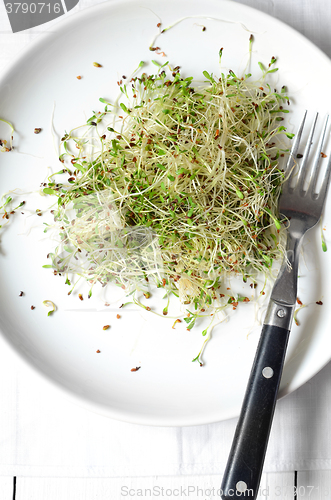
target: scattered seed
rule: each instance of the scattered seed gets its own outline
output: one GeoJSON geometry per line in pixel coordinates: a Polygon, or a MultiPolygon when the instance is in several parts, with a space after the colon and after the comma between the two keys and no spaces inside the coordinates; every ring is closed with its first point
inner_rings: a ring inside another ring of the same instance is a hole
{"type": "Polygon", "coordinates": [[[103,330],[108,330],[110,327],[110,325],[105,325],[104,327],[103,325],[103,330]]]}
{"type": "Polygon", "coordinates": [[[31,310],[34,310],[35,308],[36,307],[32,305],[31,308],[31,310]]]}
{"type": "Polygon", "coordinates": [[[117,314],[116,317],[118,319],[122,318],[121,317],[121,315],[117,314]]]}
{"type": "Polygon", "coordinates": [[[81,301],[83,301],[83,296],[84,295],[80,294],[78,296],[81,301]]]}
{"type": "Polygon", "coordinates": [[[24,295],[23,291],[20,291],[19,297],[20,295],[20,297],[24,295]]]}
{"type": "Polygon", "coordinates": [[[35,128],[34,131],[35,134],[39,134],[40,133],[42,129],[40,128],[35,128]]]}
{"type": "Polygon", "coordinates": [[[93,66],[98,67],[102,67],[102,65],[96,62],[93,62],[93,66]]]}
{"type": "Polygon", "coordinates": [[[140,366],[138,367],[133,368],[132,367],[131,372],[135,372],[139,370],[141,367],[140,366]]]}
{"type": "Polygon", "coordinates": [[[179,323],[183,322],[179,319],[176,319],[172,327],[172,329],[175,329],[175,325],[178,323],[179,323]]]}
{"type": "Polygon", "coordinates": [[[81,77],[80,75],[76,77],[78,80],[82,79],[82,75],[81,77]]]}
{"type": "Polygon", "coordinates": [[[98,350],[97,349],[96,353],[100,353],[102,351],[98,350]]]}
{"type": "Polygon", "coordinates": [[[316,304],[319,305],[323,305],[323,302],[321,301],[317,301],[316,304]]]}

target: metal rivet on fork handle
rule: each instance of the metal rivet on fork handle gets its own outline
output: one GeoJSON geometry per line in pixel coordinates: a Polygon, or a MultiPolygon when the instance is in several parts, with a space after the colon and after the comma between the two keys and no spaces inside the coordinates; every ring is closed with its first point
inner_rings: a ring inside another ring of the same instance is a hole
{"type": "Polygon", "coordinates": [[[285,317],[286,313],[287,312],[283,309],[278,309],[277,314],[278,317],[283,318],[285,317]]]}
{"type": "Polygon", "coordinates": [[[272,377],[274,373],[273,369],[270,367],[266,367],[262,370],[262,374],[265,378],[269,379],[267,378],[272,378],[272,377]]]}
{"type": "Polygon", "coordinates": [[[243,481],[238,481],[236,484],[236,490],[240,493],[244,493],[247,489],[247,484],[243,481]]]}

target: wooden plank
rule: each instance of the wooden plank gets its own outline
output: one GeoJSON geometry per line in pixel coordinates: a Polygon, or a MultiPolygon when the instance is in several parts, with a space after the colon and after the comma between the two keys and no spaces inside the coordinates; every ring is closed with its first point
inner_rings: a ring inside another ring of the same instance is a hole
{"type": "Polygon", "coordinates": [[[277,473],[266,473],[266,483],[265,490],[263,494],[262,498],[270,500],[293,500],[294,496],[294,472],[281,472],[277,473]]]}
{"type": "Polygon", "coordinates": [[[329,500],[331,497],[331,473],[330,469],[325,471],[303,471],[297,473],[297,500],[329,500]]]}
{"type": "MultiPolygon", "coordinates": [[[[259,488],[259,493],[257,497],[257,500],[266,500],[266,498],[264,495],[265,490],[267,485],[267,474],[262,474],[262,475],[259,488]]],[[[245,498],[244,495],[243,498],[245,498]]],[[[245,497],[248,498],[250,497],[245,497]]]]}

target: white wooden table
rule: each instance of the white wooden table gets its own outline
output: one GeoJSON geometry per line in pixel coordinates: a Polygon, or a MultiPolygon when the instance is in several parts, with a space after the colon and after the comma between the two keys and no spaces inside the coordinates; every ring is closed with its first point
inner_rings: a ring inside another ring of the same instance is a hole
{"type": "MultiPolygon", "coordinates": [[[[9,475],[0,476],[0,500],[99,500],[127,498],[181,498],[206,499],[220,498],[217,493],[221,483],[221,478],[218,474],[206,475],[195,475],[120,477],[35,477],[21,474],[16,477],[9,475]]],[[[290,24],[331,56],[331,0],[235,0],[269,13],[290,24]],[[319,30],[311,21],[312,8],[317,16],[319,30]]],[[[264,473],[262,478],[259,499],[302,499],[319,500],[331,499],[331,469],[327,463],[321,471],[317,460],[315,470],[304,471],[304,464],[296,471],[264,473]]],[[[12,34],[3,4],[0,0],[0,72],[4,70],[12,57],[32,39],[47,28],[40,27],[28,32],[12,34]]],[[[101,0],[81,0],[76,9],[81,9],[99,2],[101,0]]],[[[323,370],[320,376],[327,376],[331,370],[323,370]]],[[[302,394],[306,390],[308,399],[309,389],[301,388],[302,394]]],[[[2,405],[1,412],[7,411],[2,405]]],[[[8,415],[8,420],[15,417],[8,415]]]]}

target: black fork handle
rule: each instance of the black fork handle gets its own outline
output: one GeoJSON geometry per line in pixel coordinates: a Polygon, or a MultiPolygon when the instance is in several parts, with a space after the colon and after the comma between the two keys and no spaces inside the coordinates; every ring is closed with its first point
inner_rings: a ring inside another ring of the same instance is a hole
{"type": "Polygon", "coordinates": [[[278,326],[268,325],[263,325],[260,339],[245,395],[232,446],[223,478],[221,490],[223,500],[242,498],[249,498],[254,500],[257,496],[267,447],[280,382],[281,378],[289,335],[290,331],[278,326]]]}

